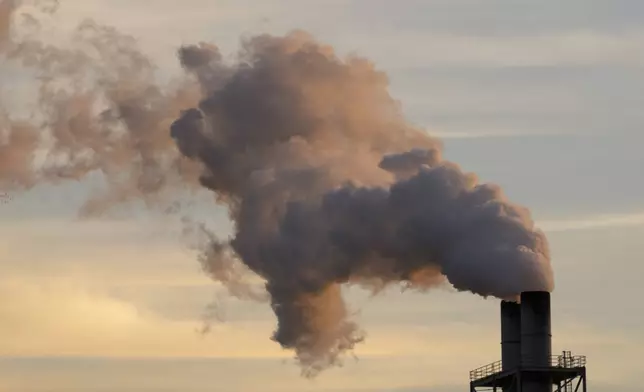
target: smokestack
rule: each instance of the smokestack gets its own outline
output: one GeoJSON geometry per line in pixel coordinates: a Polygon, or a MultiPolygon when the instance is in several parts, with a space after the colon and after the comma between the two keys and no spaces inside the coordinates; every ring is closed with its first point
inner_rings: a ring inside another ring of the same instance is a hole
{"type": "Polygon", "coordinates": [[[521,306],[515,302],[501,301],[501,335],[502,357],[502,367],[503,371],[519,368],[521,360],[521,306]]]}
{"type": "Polygon", "coordinates": [[[586,356],[572,356],[571,351],[564,351],[562,355],[553,357],[551,351],[551,308],[549,291],[527,291],[520,294],[520,303],[501,301],[501,323],[502,357],[501,366],[498,361],[470,371],[470,391],[474,392],[496,390],[500,389],[504,392],[552,392],[555,386],[557,391],[572,390],[586,392],[586,356]]]}
{"type": "MultiPolygon", "coordinates": [[[[543,291],[534,291],[530,292],[522,292],[521,297],[521,360],[523,368],[547,368],[551,366],[551,316],[550,293],[543,291]]],[[[536,373],[523,381],[523,392],[552,392],[552,381],[547,373],[536,373]]]]}

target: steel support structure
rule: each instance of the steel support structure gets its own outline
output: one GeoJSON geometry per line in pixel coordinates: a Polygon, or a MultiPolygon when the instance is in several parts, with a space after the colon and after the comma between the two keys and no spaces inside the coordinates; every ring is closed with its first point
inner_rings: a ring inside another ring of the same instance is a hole
{"type": "MultiPolygon", "coordinates": [[[[542,380],[547,379],[552,386],[551,390],[554,392],[587,392],[585,358],[581,357],[575,357],[575,363],[546,367],[520,367],[508,370],[484,372],[485,370],[471,373],[470,382],[470,392],[481,392],[485,391],[502,392],[525,392],[526,381],[537,379],[542,380]]],[[[495,371],[497,367],[493,367],[495,371]]]]}

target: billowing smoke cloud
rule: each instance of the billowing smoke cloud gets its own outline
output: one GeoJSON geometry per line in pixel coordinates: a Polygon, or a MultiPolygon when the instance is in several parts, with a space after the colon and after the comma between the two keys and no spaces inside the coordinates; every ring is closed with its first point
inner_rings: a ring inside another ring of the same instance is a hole
{"type": "Polygon", "coordinates": [[[448,281],[457,289],[482,295],[510,298],[525,290],[552,290],[553,281],[545,235],[534,229],[528,210],[510,203],[497,186],[477,183],[476,177],[441,157],[441,144],[404,120],[397,102],[388,95],[388,77],[362,58],[339,59],[332,50],[301,31],[279,37],[264,35],[244,41],[238,64],[225,64],[215,47],[203,45],[182,48],[179,55],[186,70],[196,75],[206,96],[196,108],[188,110],[172,126],[171,134],[183,155],[203,164],[202,184],[224,198],[230,207],[237,231],[227,246],[265,280],[279,325],[273,338],[284,347],[294,349],[305,368],[313,373],[335,361],[339,352],[352,348],[362,337],[356,325],[349,321],[339,285],[349,283],[375,288],[403,281],[421,290],[448,281]]]}
{"type": "MultiPolygon", "coordinates": [[[[4,144],[0,143],[0,185],[26,188],[40,182],[82,178],[90,172],[100,171],[110,184],[109,195],[89,203],[88,211],[133,198],[152,199],[201,184],[227,206],[236,229],[231,239],[220,239],[210,234],[201,261],[206,273],[227,285],[232,295],[262,301],[264,293],[251,291],[244,282],[245,267],[262,277],[279,325],[272,338],[283,347],[294,351],[306,375],[312,375],[337,362],[342,354],[364,339],[361,330],[351,319],[342,295],[342,285],[351,284],[374,290],[398,283],[422,290],[448,283],[458,290],[503,298],[515,298],[520,291],[554,289],[547,240],[535,227],[527,210],[508,201],[498,186],[478,183],[476,176],[443,159],[441,143],[404,120],[399,104],[389,94],[387,76],[362,57],[339,58],[332,49],[302,31],[280,36],[262,35],[243,40],[236,62],[226,62],[215,45],[202,44],[180,48],[179,60],[191,79],[172,89],[158,87],[150,61],[139,53],[131,40],[110,29],[86,22],[77,31],[75,51],[57,49],[34,41],[12,42],[8,28],[0,26],[7,56],[30,66],[46,78],[39,90],[39,110],[45,121],[37,126],[5,119],[4,144]],[[92,81],[83,87],[61,87],[60,79],[80,76],[92,81]],[[32,165],[34,156],[46,146],[44,164],[32,165]]],[[[0,21],[9,19],[0,9],[0,21]]]]}

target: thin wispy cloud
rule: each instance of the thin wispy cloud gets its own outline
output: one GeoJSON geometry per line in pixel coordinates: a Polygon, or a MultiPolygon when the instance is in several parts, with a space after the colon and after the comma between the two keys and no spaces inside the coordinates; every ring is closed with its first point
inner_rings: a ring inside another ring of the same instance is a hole
{"type": "Polygon", "coordinates": [[[561,136],[573,134],[572,132],[549,130],[533,130],[519,131],[504,130],[498,129],[500,130],[480,131],[474,131],[470,132],[466,131],[450,131],[440,130],[442,131],[426,130],[430,135],[442,139],[468,139],[491,138],[510,138],[523,137],[546,136],[561,136]]]}
{"type": "MultiPolygon", "coordinates": [[[[268,338],[275,325],[272,319],[245,321],[228,320],[223,323],[214,323],[210,334],[204,337],[197,333],[201,323],[196,314],[193,320],[174,320],[130,300],[111,295],[104,290],[87,287],[87,283],[73,279],[46,283],[10,277],[0,284],[0,315],[3,321],[0,331],[5,338],[0,344],[0,356],[29,356],[68,357],[81,356],[123,358],[187,358],[290,358],[290,354],[274,346],[268,338]]],[[[456,348],[474,351],[482,355],[494,344],[495,328],[486,327],[484,333],[479,327],[458,323],[447,323],[429,328],[414,326],[375,327],[370,331],[369,342],[355,352],[361,357],[420,356],[424,354],[423,344],[432,346],[436,360],[457,360],[456,348]],[[479,339],[483,332],[489,339],[479,339]],[[474,339],[473,329],[479,332],[474,339]]]]}
{"type": "MultiPolygon", "coordinates": [[[[635,29],[617,32],[579,26],[549,31],[517,31],[516,35],[481,34],[455,25],[450,30],[436,29],[431,22],[420,24],[409,22],[403,26],[385,24],[401,7],[382,4],[375,13],[345,0],[338,0],[300,5],[284,0],[272,0],[263,2],[243,1],[191,1],[191,8],[182,3],[160,1],[152,14],[146,1],[117,2],[101,0],[81,1],[68,0],[62,4],[56,27],[63,26],[70,28],[83,18],[90,17],[109,22],[142,40],[147,48],[158,54],[168,50],[168,44],[177,45],[177,37],[190,40],[215,39],[225,49],[236,49],[238,36],[253,31],[264,31],[280,34],[293,29],[306,29],[333,45],[342,53],[357,52],[374,60],[381,67],[388,69],[433,66],[499,67],[524,66],[580,66],[594,64],[625,65],[644,65],[644,31],[635,29]],[[171,23],[172,29],[164,28],[171,23]]],[[[461,9],[463,18],[478,7],[474,5],[461,9]]],[[[426,10],[430,21],[433,17],[431,8],[426,10]]],[[[409,3],[406,8],[413,12],[414,5],[409,3]]],[[[165,60],[174,60],[171,53],[165,60]]]]}
{"type": "Polygon", "coordinates": [[[605,214],[572,219],[550,220],[546,220],[538,222],[538,226],[543,230],[547,232],[560,232],[582,230],[588,230],[610,228],[620,228],[639,227],[644,226],[644,213],[632,213],[630,214],[605,214]]]}
{"type": "Polygon", "coordinates": [[[581,66],[602,64],[607,65],[640,65],[644,63],[642,32],[614,34],[585,31],[574,31],[536,36],[520,36],[506,37],[445,34],[434,34],[423,31],[404,32],[380,31],[378,40],[373,40],[373,34],[369,35],[358,33],[347,38],[344,42],[355,47],[370,49],[371,55],[378,63],[388,68],[432,66],[505,67],[550,66],[581,66]],[[421,46],[424,50],[412,50],[421,46]]]}

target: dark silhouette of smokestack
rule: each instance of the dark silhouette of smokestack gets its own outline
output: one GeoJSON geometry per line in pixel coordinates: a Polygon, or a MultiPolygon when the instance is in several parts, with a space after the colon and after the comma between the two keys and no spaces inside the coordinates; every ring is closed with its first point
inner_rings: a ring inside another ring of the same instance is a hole
{"type": "Polygon", "coordinates": [[[552,357],[551,338],[551,315],[550,292],[544,291],[529,291],[520,293],[520,303],[501,301],[501,319],[502,361],[497,361],[470,371],[470,392],[496,391],[500,389],[504,392],[542,392],[563,391],[586,392],[586,357],[582,355],[574,355],[568,350],[559,355],[552,357]]]}
{"type": "MultiPolygon", "coordinates": [[[[551,314],[550,293],[543,291],[535,291],[531,292],[522,292],[521,297],[521,366],[532,368],[549,368],[551,365],[551,314]]],[[[552,381],[549,376],[549,373],[536,373],[533,377],[523,380],[523,392],[552,392],[552,381]]]]}
{"type": "Polygon", "coordinates": [[[501,301],[501,334],[502,356],[502,367],[503,371],[519,368],[521,360],[521,306],[515,302],[501,301]]]}

